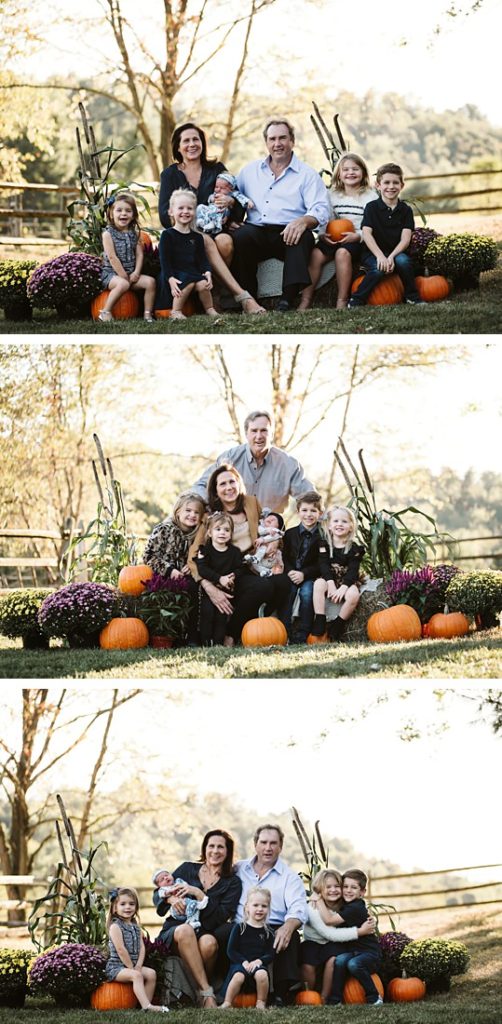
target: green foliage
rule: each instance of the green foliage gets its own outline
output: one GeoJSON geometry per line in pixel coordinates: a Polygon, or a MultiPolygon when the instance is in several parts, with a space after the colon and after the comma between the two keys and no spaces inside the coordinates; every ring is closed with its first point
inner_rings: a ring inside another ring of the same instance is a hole
{"type": "MultiPolygon", "coordinates": [[[[152,581],[147,581],[146,590],[134,601],[134,614],[144,622],[151,636],[162,636],[175,640],[180,639],[185,635],[190,607],[190,597],[187,590],[174,586],[150,590],[147,585],[152,581]]],[[[178,580],[166,579],[165,584],[177,584],[178,580]]],[[[158,576],[154,576],[154,580],[159,578],[158,576]]]]}
{"type": "Polygon", "coordinates": [[[437,938],[415,940],[406,945],[400,956],[400,964],[409,976],[416,976],[420,978],[428,985],[437,979],[465,973],[470,959],[468,949],[464,944],[457,941],[437,938]]]}
{"type": "Polygon", "coordinates": [[[329,864],[329,850],[326,851],[319,827],[319,821],[315,822],[312,838],[309,837],[296,808],[292,806],[291,811],[293,827],[308,869],[298,873],[304,882],[308,896],[313,892],[313,881],[320,870],[328,868],[329,864]]]}
{"type": "Polygon", "coordinates": [[[31,635],[43,636],[39,626],[38,617],[38,612],[44,600],[52,591],[48,588],[15,589],[0,598],[0,633],[10,637],[25,637],[31,635]]]}
{"type": "Polygon", "coordinates": [[[495,268],[497,263],[498,251],[497,245],[493,238],[469,233],[458,233],[440,237],[430,242],[425,251],[424,258],[426,266],[430,272],[440,274],[454,279],[466,274],[478,274],[495,268]]]}
{"type": "Polygon", "coordinates": [[[36,260],[19,260],[8,259],[0,261],[0,306],[5,308],[16,303],[28,302],[26,287],[30,274],[37,265],[36,260]]]}
{"type": "Polygon", "coordinates": [[[460,573],[451,580],[446,591],[446,601],[450,609],[460,611],[467,615],[497,615],[502,609],[502,570],[485,570],[460,573]]]}

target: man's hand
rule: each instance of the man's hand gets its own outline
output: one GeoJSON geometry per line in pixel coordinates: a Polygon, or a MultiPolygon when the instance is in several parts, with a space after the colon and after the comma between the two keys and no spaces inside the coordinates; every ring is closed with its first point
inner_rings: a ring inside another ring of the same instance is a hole
{"type": "Polygon", "coordinates": [[[275,933],[274,948],[277,953],[281,952],[283,950],[288,948],[291,938],[291,937],[297,928],[300,922],[295,919],[291,919],[286,921],[283,925],[279,927],[275,933]]]}
{"type": "Polygon", "coordinates": [[[301,217],[290,222],[281,233],[281,234],[286,245],[294,245],[298,243],[305,230],[307,229],[307,224],[305,218],[301,217]]]}

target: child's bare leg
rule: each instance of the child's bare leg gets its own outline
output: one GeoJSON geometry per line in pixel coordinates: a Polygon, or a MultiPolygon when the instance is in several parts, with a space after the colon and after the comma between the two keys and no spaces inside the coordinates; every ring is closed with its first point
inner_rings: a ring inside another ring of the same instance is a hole
{"type": "Polygon", "coordinates": [[[321,995],[322,998],[325,1004],[330,995],[332,988],[335,957],[332,957],[327,960],[324,966],[321,995]]]}
{"type": "Polygon", "coordinates": [[[342,248],[338,248],[335,257],[335,268],[337,284],[337,294],[336,309],[343,309],[347,306],[350,296],[350,292],[352,281],[352,258],[350,252],[346,249],[342,248]]]}
{"type": "Polygon", "coordinates": [[[353,613],[359,602],[360,598],[360,593],[356,585],[351,585],[347,591],[341,608],[339,616],[342,620],[347,621],[353,613]]]}
{"type": "Polygon", "coordinates": [[[149,1009],[155,988],[156,978],[156,974],[154,970],[150,968],[125,968],[116,975],[115,980],[121,983],[126,982],[132,982],[134,994],[143,1009],[149,1009]],[[153,975],[153,987],[151,976],[149,975],[153,975]],[[145,973],[148,972],[148,977],[145,973]]]}
{"type": "Polygon", "coordinates": [[[177,318],[185,317],[182,311],[188,297],[194,289],[194,283],[190,283],[181,290],[181,294],[177,297],[173,297],[173,313],[180,314],[177,318]]]}
{"type": "Polygon", "coordinates": [[[238,972],[233,975],[226,990],[224,1002],[220,1008],[230,1008],[232,1005],[233,999],[238,995],[243,985],[245,978],[245,974],[238,972]]]}
{"type": "Polygon", "coordinates": [[[195,287],[206,315],[211,316],[219,316],[213,305],[212,291],[207,289],[205,281],[200,281],[196,283],[195,287]]]}
{"type": "Polygon", "coordinates": [[[312,305],[315,289],[321,275],[323,265],[328,261],[328,257],[316,246],[312,251],[309,263],[309,272],[311,279],[311,284],[305,287],[301,294],[301,299],[297,310],[304,310],[309,309],[312,305]]]}
{"type": "Polygon", "coordinates": [[[114,306],[123,294],[129,290],[130,284],[128,280],[117,275],[112,278],[108,285],[109,293],[103,309],[104,312],[112,312],[114,306]]]}
{"type": "Polygon", "coordinates": [[[265,1009],[269,990],[269,981],[268,972],[264,969],[259,969],[254,973],[254,977],[256,984],[257,996],[256,1009],[265,1009]]]}
{"type": "Polygon", "coordinates": [[[327,583],[323,578],[319,578],[314,582],[313,599],[313,608],[315,614],[323,614],[325,610],[325,600],[327,589],[327,583]]]}
{"type": "Polygon", "coordinates": [[[132,286],[133,290],[144,291],[144,318],[149,320],[152,316],[152,312],[155,300],[156,282],[154,278],[148,275],[141,275],[136,283],[132,286]]]}

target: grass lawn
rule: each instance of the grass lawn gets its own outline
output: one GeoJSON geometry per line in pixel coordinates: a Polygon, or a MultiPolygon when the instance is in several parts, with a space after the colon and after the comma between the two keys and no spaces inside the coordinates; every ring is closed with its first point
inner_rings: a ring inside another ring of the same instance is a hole
{"type": "MultiPolygon", "coordinates": [[[[472,956],[467,974],[452,979],[450,993],[428,997],[423,1002],[384,1005],[379,1011],[367,1006],[346,1006],[336,1011],[328,1007],[300,1008],[267,1011],[266,1020],[272,1024],[277,1024],[294,1019],[299,1024],[331,1024],[334,1017],[359,1024],[373,1023],[377,1012],[392,1024],[493,1024],[500,1024],[502,1017],[502,931],[498,908],[483,913],[474,908],[456,913],[452,910],[428,919],[429,929],[423,927],[427,923],[422,921],[422,934],[446,937],[464,942],[472,956]]],[[[86,1024],[90,1021],[110,1022],[114,1024],[133,1019],[131,1011],[100,1012],[89,1010],[60,1010],[45,1002],[29,999],[24,1010],[0,1009],[0,1024],[24,1023],[31,1024],[58,1022],[62,1024],[86,1024]]],[[[223,1020],[220,1011],[185,1010],[172,1012],[171,1021],[175,1024],[197,1024],[223,1020]]],[[[232,1010],[231,1020],[240,1024],[255,1019],[251,1010],[232,1010]]],[[[416,937],[422,937],[406,924],[403,930],[416,937]]]]}
{"type": "Polygon", "coordinates": [[[467,637],[449,640],[424,640],[405,643],[383,644],[360,643],[278,647],[262,649],[202,649],[156,650],[149,648],[132,651],[72,650],[58,646],[46,651],[22,650],[21,643],[0,638],[0,678],[90,678],[94,679],[235,678],[355,678],[359,677],[392,678],[470,678],[493,679],[502,676],[502,633],[500,627],[489,631],[473,632],[467,637]]]}

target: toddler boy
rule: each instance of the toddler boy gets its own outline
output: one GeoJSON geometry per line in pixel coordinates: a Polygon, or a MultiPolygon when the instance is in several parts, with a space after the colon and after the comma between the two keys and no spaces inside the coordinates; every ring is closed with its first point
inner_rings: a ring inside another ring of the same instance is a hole
{"type": "Polygon", "coordinates": [[[349,301],[348,308],[353,309],[367,303],[371,291],[385,275],[397,272],[403,283],[406,303],[416,305],[424,303],[418,293],[415,282],[415,272],[412,260],[405,250],[409,247],[414,226],[413,209],[405,202],[399,199],[399,194],[404,186],[403,172],[399,164],[387,163],[378,168],[376,175],[376,185],[381,197],[368,203],[365,208],[361,225],[363,242],[361,257],[361,265],[366,271],[360,285],[349,301]]]}
{"type": "MultiPolygon", "coordinates": [[[[363,987],[367,1003],[379,1006],[383,1001],[371,977],[378,969],[381,959],[380,944],[375,934],[361,935],[354,943],[342,944],[335,960],[332,991],[328,1001],[329,1005],[339,1005],[342,1001],[344,985],[348,974],[354,976],[363,987]]],[[[342,875],[342,886],[343,906],[337,911],[344,925],[360,927],[368,917],[366,904],[363,898],[366,892],[367,878],[364,872],[358,869],[351,869],[342,875]]]]}
{"type": "Polygon", "coordinates": [[[322,498],[317,491],[308,491],[298,497],[296,503],[300,523],[284,533],[283,549],[284,570],[291,582],[290,592],[280,612],[280,617],[286,627],[293,643],[304,643],[309,635],[313,619],[313,590],[315,579],[320,576],[319,553],[320,534],[318,524],[322,511],[322,498]],[[299,622],[292,626],[297,614],[299,622]]]}

